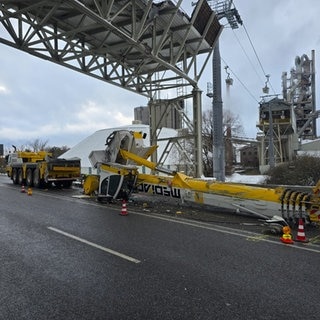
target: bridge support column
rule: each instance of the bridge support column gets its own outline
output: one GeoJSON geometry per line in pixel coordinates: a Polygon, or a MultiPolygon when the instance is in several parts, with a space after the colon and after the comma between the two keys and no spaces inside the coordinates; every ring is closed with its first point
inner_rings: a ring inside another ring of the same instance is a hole
{"type": "Polygon", "coordinates": [[[202,91],[198,89],[200,88],[195,87],[192,92],[193,96],[193,116],[194,138],[194,165],[195,163],[194,175],[195,177],[199,177],[203,174],[202,159],[202,112],[201,97],[202,91]]]}
{"type": "MultiPolygon", "coordinates": [[[[157,137],[157,129],[156,114],[155,105],[153,99],[150,99],[148,103],[149,113],[149,123],[150,141],[150,145],[156,145],[158,144],[157,137]]],[[[154,152],[151,156],[151,160],[152,162],[157,163],[158,161],[157,152],[154,152]]],[[[152,173],[155,174],[155,172],[152,173]]]]}

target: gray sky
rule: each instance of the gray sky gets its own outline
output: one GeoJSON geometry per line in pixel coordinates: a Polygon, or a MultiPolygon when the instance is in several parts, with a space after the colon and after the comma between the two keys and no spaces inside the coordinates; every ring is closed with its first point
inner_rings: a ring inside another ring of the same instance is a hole
{"type": "MultiPolygon", "coordinates": [[[[99,129],[132,124],[134,107],[148,104],[146,98],[114,86],[40,59],[1,44],[0,101],[1,110],[0,125],[0,142],[9,147],[13,144],[20,146],[38,138],[52,146],[73,146],[99,129]]],[[[223,93],[224,106],[240,117],[245,130],[245,136],[254,138],[257,132],[256,125],[258,118],[258,102],[261,98],[266,79],[263,73],[270,74],[270,94],[281,94],[281,76],[283,71],[289,72],[294,65],[295,56],[306,54],[311,58],[311,49],[316,51],[316,71],[320,69],[319,63],[320,41],[320,2],[316,0],[307,0],[300,2],[293,0],[233,0],[239,12],[263,68],[263,72],[243,27],[233,30],[229,28],[224,29],[220,38],[220,51],[222,59],[222,80],[226,78],[225,65],[229,67],[234,82],[227,97],[223,80],[223,93]]],[[[207,82],[212,82],[211,67],[210,62],[198,85],[203,92],[203,110],[211,108],[211,101],[206,96],[207,82]]],[[[184,0],[182,8],[191,15],[191,1],[184,0]]],[[[316,81],[318,84],[319,78],[316,73],[316,81]]],[[[1,25],[0,32],[4,32],[1,25]]],[[[320,101],[317,93],[317,101],[320,101]]]]}

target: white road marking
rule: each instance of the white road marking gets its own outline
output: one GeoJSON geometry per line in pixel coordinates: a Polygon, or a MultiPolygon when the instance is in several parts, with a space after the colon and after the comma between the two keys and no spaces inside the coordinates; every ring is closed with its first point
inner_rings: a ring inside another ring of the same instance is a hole
{"type": "Polygon", "coordinates": [[[99,245],[76,236],[58,229],[53,227],[48,227],[49,230],[56,232],[65,236],[83,243],[93,247],[101,250],[108,253],[119,257],[129,261],[137,264],[141,262],[141,261],[121,253],[105,247],[99,245]]]}
{"type": "MultiPolygon", "coordinates": [[[[130,211],[130,213],[137,215],[143,216],[149,218],[161,220],[190,226],[198,228],[210,230],[223,233],[241,237],[258,236],[259,234],[253,232],[241,230],[234,229],[226,227],[214,225],[202,222],[189,221],[182,218],[166,217],[159,214],[150,214],[134,211],[130,211]]],[[[311,243],[304,244],[300,244],[288,245],[284,244],[279,240],[265,238],[260,240],[262,242],[266,242],[278,245],[285,246],[295,249],[317,253],[319,254],[320,250],[319,246],[311,243]]],[[[47,194],[42,192],[38,194],[40,195],[55,198],[57,198],[69,201],[75,201],[80,202],[84,205],[93,206],[101,208],[106,208],[102,205],[97,203],[85,201],[84,199],[78,199],[78,201],[74,198],[62,197],[57,195],[47,194]]],[[[18,189],[14,187],[10,187],[7,185],[2,185],[6,188],[10,188],[15,190],[18,189]]],[[[103,248],[105,249],[100,249],[105,251],[111,249],[103,248]]],[[[56,231],[62,234],[64,234],[63,231],[56,231]]],[[[133,259],[138,261],[134,263],[140,263],[140,260],[133,259]]],[[[92,245],[101,247],[100,246],[95,244],[92,245]]]]}

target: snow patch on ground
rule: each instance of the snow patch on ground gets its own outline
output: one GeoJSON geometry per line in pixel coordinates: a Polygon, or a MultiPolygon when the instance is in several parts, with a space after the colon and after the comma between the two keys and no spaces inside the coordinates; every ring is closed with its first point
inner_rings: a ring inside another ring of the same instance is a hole
{"type": "Polygon", "coordinates": [[[255,184],[261,184],[265,182],[266,176],[262,175],[242,175],[238,173],[235,173],[225,179],[226,182],[242,183],[255,184]]]}

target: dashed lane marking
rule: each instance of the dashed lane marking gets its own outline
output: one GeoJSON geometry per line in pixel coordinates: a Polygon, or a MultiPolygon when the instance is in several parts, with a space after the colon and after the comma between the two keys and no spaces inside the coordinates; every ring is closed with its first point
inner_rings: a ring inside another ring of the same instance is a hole
{"type": "Polygon", "coordinates": [[[102,246],[89,241],[71,234],[58,229],[53,227],[48,227],[48,229],[55,232],[70,238],[74,240],[76,240],[85,244],[93,247],[108,253],[119,257],[126,260],[137,264],[141,262],[141,261],[126,255],[119,252],[102,246]]]}

